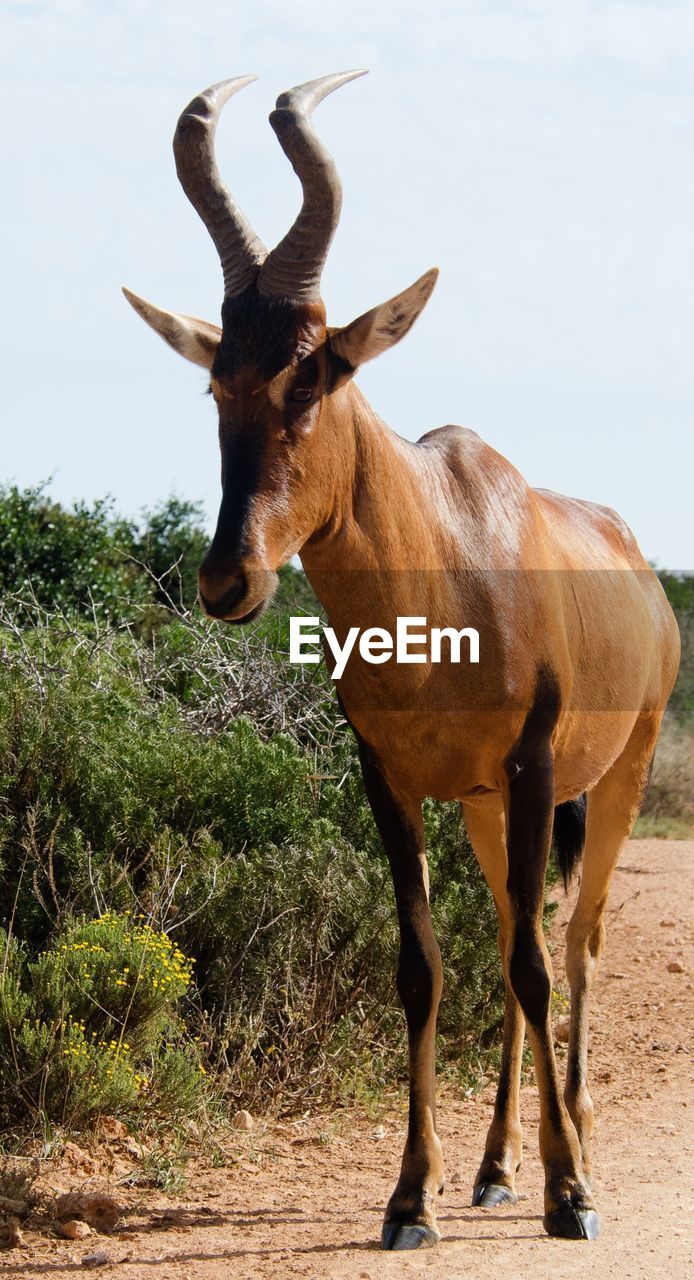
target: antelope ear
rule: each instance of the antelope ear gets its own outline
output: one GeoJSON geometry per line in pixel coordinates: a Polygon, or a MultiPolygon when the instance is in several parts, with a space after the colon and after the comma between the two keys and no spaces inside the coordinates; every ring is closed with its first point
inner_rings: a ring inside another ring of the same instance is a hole
{"type": "Polygon", "coordinates": [[[397,343],[409,331],[430,297],[438,276],[438,269],[434,268],[426,273],[403,292],[359,317],[347,326],[332,333],[329,340],[333,353],[350,367],[352,373],[361,365],[397,343]]]}
{"type": "Polygon", "coordinates": [[[167,311],[159,308],[123,287],[123,294],[133,308],[153,330],[159,334],[171,347],[186,359],[209,370],[213,364],[222,333],[221,327],[200,319],[167,311]]]}

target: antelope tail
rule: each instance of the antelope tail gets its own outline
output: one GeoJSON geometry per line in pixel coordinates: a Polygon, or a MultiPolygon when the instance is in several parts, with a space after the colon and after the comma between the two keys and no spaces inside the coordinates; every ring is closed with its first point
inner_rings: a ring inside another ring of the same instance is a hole
{"type": "Polygon", "coordinates": [[[573,874],[577,868],[582,856],[585,838],[587,798],[585,793],[575,799],[561,804],[555,808],[553,826],[552,841],[559,868],[563,879],[565,890],[567,890],[573,874]]]}

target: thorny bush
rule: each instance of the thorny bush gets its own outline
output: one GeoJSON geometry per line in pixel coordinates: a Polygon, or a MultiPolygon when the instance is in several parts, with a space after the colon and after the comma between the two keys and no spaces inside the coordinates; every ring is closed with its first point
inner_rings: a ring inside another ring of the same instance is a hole
{"type": "MultiPolygon", "coordinates": [[[[38,1017],[83,1054],[81,1023],[91,1039],[92,981],[111,1022],[99,1034],[104,1054],[119,1038],[127,989],[116,986],[138,968],[124,951],[112,965],[92,951],[80,986],[64,983],[60,1016],[44,1012],[45,984],[26,981],[27,964],[52,971],[79,953],[60,951],[71,929],[99,931],[104,924],[73,921],[139,919],[196,962],[194,988],[185,1004],[185,1021],[218,1093],[240,1102],[291,1108],[301,1100],[369,1093],[403,1076],[405,1033],[394,984],[398,941],[389,871],[363,792],[354,745],[337,711],[330,682],[320,669],[292,668],[283,660],[287,615],[278,610],[249,630],[226,632],[180,610],[147,638],[135,627],[111,628],[31,607],[24,599],[20,617],[6,604],[0,640],[0,920],[8,936],[3,1007],[20,1005],[23,1026],[38,1017]]],[[[454,807],[429,804],[426,809],[434,915],[446,965],[441,1050],[453,1070],[474,1078],[499,1026],[501,989],[493,908],[454,807]]],[[[111,1078],[108,1109],[117,1114],[133,1110],[134,1096],[123,1053],[111,1078]]],[[[137,1027],[128,1031],[129,1053],[145,1052],[145,1005],[137,1027]]],[[[72,1113],[83,1117],[90,1108],[73,1093],[72,1113]]],[[[80,1052],[65,1056],[75,1071],[80,1052]]]]}

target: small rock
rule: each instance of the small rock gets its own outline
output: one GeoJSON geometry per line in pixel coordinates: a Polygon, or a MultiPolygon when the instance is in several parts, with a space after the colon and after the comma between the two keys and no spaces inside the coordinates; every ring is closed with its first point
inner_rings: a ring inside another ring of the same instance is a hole
{"type": "Polygon", "coordinates": [[[119,1219],[121,1211],[119,1205],[112,1197],[101,1194],[69,1193],[58,1197],[55,1208],[56,1217],[61,1221],[80,1218],[98,1231],[108,1233],[114,1229],[119,1219]]]}
{"type": "Polygon", "coordinates": [[[130,1133],[127,1126],[123,1122],[112,1116],[104,1116],[100,1118],[98,1128],[100,1134],[104,1137],[110,1140],[121,1141],[127,1141],[130,1137],[130,1133]]]}
{"type": "Polygon", "coordinates": [[[96,1169],[96,1165],[94,1159],[85,1151],[76,1144],[69,1141],[62,1146],[62,1155],[68,1164],[77,1169],[86,1173],[94,1173],[96,1169]]]}
{"type": "Polygon", "coordinates": [[[96,1252],[82,1256],[81,1265],[87,1268],[94,1268],[105,1265],[108,1265],[111,1260],[109,1255],[104,1252],[96,1252]]]}
{"type": "Polygon", "coordinates": [[[668,962],[667,967],[668,972],[673,973],[685,973],[685,968],[681,961],[674,959],[668,962]]]}
{"type": "Polygon", "coordinates": [[[373,1130],[372,1134],[372,1138],[376,1141],[381,1141],[385,1139],[386,1135],[386,1131],[383,1125],[379,1125],[373,1130]]]}
{"type": "Polygon", "coordinates": [[[675,920],[664,918],[659,921],[659,926],[666,928],[671,928],[675,927],[675,920]]]}
{"type": "Polygon", "coordinates": [[[459,1171],[455,1171],[452,1175],[450,1179],[451,1185],[459,1185],[462,1181],[462,1176],[459,1171]]]}
{"type": "Polygon", "coordinates": [[[0,1242],[2,1246],[8,1249],[19,1248],[24,1247],[24,1240],[18,1219],[11,1214],[0,1227],[0,1242]]]}
{"type": "Polygon", "coordinates": [[[0,1211],[13,1214],[22,1214],[26,1212],[27,1206],[25,1201],[10,1198],[0,1195],[0,1211]]]}
{"type": "Polygon", "coordinates": [[[559,1017],[555,1025],[554,1036],[555,1041],[559,1044],[567,1044],[569,1040],[570,1020],[568,1016],[559,1017]]]}
{"type": "Polygon", "coordinates": [[[57,1223],[56,1228],[59,1234],[66,1239],[75,1240],[84,1239],[92,1234],[92,1229],[86,1221],[75,1219],[69,1219],[66,1221],[57,1223]]]}
{"type": "Polygon", "coordinates": [[[254,1120],[250,1113],[246,1110],[240,1110],[233,1115],[231,1122],[232,1127],[238,1130],[249,1132],[253,1130],[254,1126],[254,1120]]]}

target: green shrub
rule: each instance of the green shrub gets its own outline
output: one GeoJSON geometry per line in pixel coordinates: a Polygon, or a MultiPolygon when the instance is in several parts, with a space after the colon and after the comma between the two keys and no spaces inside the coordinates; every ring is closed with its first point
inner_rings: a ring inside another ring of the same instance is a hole
{"type": "Polygon", "coordinates": [[[681,661],[677,679],[669,704],[669,714],[682,724],[686,724],[694,720],[694,574],[677,574],[659,570],[658,576],[676,616],[681,636],[681,661]]]}
{"type": "MultiPolygon", "coordinates": [[[[47,623],[38,618],[17,632],[7,625],[0,661],[0,917],[32,954],[50,950],[70,919],[110,910],[164,930],[196,964],[196,993],[186,1016],[218,1081],[233,1101],[293,1106],[301,1099],[378,1087],[403,1073],[406,1037],[394,983],[399,939],[389,869],[364,796],[354,742],[342,723],[326,675],[284,665],[261,630],[227,631],[179,616],[149,644],[134,634],[47,623]]],[[[442,1052],[465,1073],[499,1026],[501,989],[493,906],[461,828],[457,806],[427,805],[433,910],[446,964],[442,1052]]]]}
{"type": "Polygon", "coordinates": [[[168,938],[142,922],[108,913],[99,919],[67,925],[58,931],[52,944],[32,962],[26,963],[21,947],[0,932],[4,961],[0,976],[0,1070],[5,1084],[0,1109],[3,1123],[12,1127],[40,1114],[52,1123],[81,1127],[102,1113],[131,1116],[136,1113],[161,1114],[169,1119],[200,1104],[202,1070],[194,1044],[181,1048],[170,1043],[170,1037],[183,1034],[176,1008],[190,987],[192,965],[168,938]]]}
{"type": "MultiPolygon", "coordinates": [[[[395,986],[398,934],[389,869],[364,796],[356,753],[324,669],[287,664],[289,613],[321,613],[305,576],[285,566],[273,607],[249,628],[226,630],[185,612],[195,599],[197,566],[208,544],[198,505],[172,498],[134,522],[118,519],[108,501],[65,509],[37,489],[0,488],[0,679],[0,924],[6,931],[0,940],[0,1124],[20,1128],[41,1113],[50,1121],[82,1126],[102,1111],[138,1118],[193,1113],[207,1095],[203,1065],[234,1104],[294,1106],[303,1099],[368,1093],[405,1076],[406,1034],[395,986]]],[[[438,1049],[444,1066],[468,1079],[479,1071],[501,1025],[502,993],[493,905],[461,825],[458,806],[425,804],[434,923],[442,948],[445,978],[438,1049]]],[[[694,579],[661,573],[683,634],[683,662],[646,806],[653,822],[687,801],[693,696],[694,579]]]]}
{"type": "Polygon", "coordinates": [[[0,488],[0,593],[14,593],[49,610],[59,609],[103,616],[119,616],[148,600],[150,589],[145,577],[128,559],[132,531],[126,523],[115,520],[109,501],[98,501],[91,506],[78,502],[70,512],[47,497],[44,486],[23,490],[10,486],[0,488]]]}
{"type": "Polygon", "coordinates": [[[205,530],[202,504],[180,499],[174,495],[153,509],[144,512],[140,527],[127,526],[124,541],[130,554],[136,562],[144,568],[152,581],[154,598],[160,604],[166,605],[172,600],[177,606],[190,607],[194,605],[197,595],[197,570],[208,549],[210,539],[205,530]]]}

